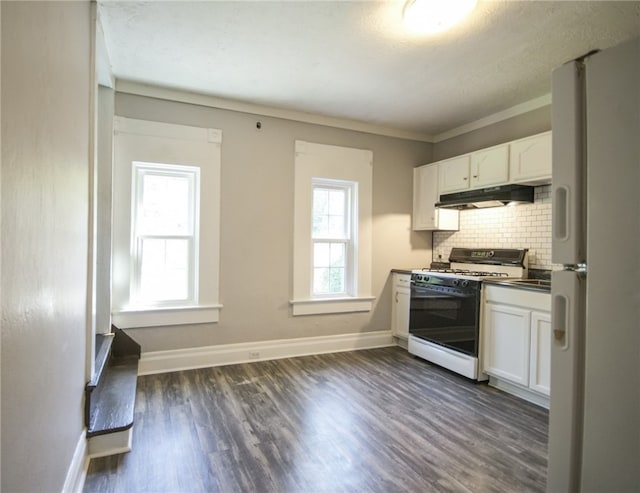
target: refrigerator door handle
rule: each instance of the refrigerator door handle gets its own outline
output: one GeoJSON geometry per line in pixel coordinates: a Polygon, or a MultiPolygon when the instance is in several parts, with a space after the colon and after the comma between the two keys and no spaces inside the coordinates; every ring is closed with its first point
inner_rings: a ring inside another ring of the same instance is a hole
{"type": "Polygon", "coordinates": [[[553,341],[555,346],[562,351],[566,351],[569,345],[568,328],[569,321],[568,314],[568,298],[563,294],[554,294],[552,301],[552,326],[554,338],[553,341]]]}
{"type": "Polygon", "coordinates": [[[569,207],[569,189],[565,186],[559,186],[554,190],[553,207],[553,223],[554,227],[553,232],[554,236],[553,239],[557,241],[568,241],[569,239],[570,222],[569,207]]]}

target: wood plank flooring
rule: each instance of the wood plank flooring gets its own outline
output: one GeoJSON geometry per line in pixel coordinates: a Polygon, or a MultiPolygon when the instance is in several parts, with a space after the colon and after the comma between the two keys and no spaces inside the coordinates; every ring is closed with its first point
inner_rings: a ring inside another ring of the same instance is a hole
{"type": "Polygon", "coordinates": [[[548,420],[548,411],[481,384],[474,383],[409,355],[403,348],[388,348],[312,356],[139,377],[132,452],[91,461],[84,492],[332,492],[545,492],[548,420]]]}

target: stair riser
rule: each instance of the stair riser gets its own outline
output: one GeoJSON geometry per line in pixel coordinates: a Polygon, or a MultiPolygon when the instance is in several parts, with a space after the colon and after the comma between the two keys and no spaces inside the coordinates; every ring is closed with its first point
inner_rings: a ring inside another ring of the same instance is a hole
{"type": "Polygon", "coordinates": [[[89,458],[94,458],[124,453],[131,451],[132,444],[133,428],[119,432],[95,436],[88,439],[88,454],[89,458]]]}

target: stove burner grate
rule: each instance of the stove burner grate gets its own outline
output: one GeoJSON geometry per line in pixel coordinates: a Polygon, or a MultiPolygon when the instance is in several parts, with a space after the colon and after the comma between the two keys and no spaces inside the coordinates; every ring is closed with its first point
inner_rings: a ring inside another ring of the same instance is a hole
{"type": "Polygon", "coordinates": [[[425,268],[422,270],[434,273],[438,273],[457,274],[476,277],[508,277],[509,275],[503,272],[491,272],[475,271],[464,269],[435,269],[425,268]]]}

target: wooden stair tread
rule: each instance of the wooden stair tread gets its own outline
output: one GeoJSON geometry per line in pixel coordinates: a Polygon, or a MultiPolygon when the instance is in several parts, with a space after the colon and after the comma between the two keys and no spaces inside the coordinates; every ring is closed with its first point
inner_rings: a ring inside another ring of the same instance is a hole
{"type": "Polygon", "coordinates": [[[93,404],[87,432],[87,437],[127,430],[133,425],[137,381],[138,363],[138,357],[111,358],[108,366],[104,369],[99,386],[94,391],[92,397],[93,404]]]}
{"type": "MultiPolygon", "coordinates": [[[[85,421],[88,438],[107,435],[113,437],[132,428],[134,419],[134,412],[137,384],[138,363],[140,356],[140,345],[124,332],[113,325],[111,334],[101,334],[96,336],[95,377],[87,383],[85,390],[85,421]]],[[[109,448],[113,447],[114,439],[109,439],[109,448]]],[[[123,447],[117,447],[119,451],[123,447]]]]}

